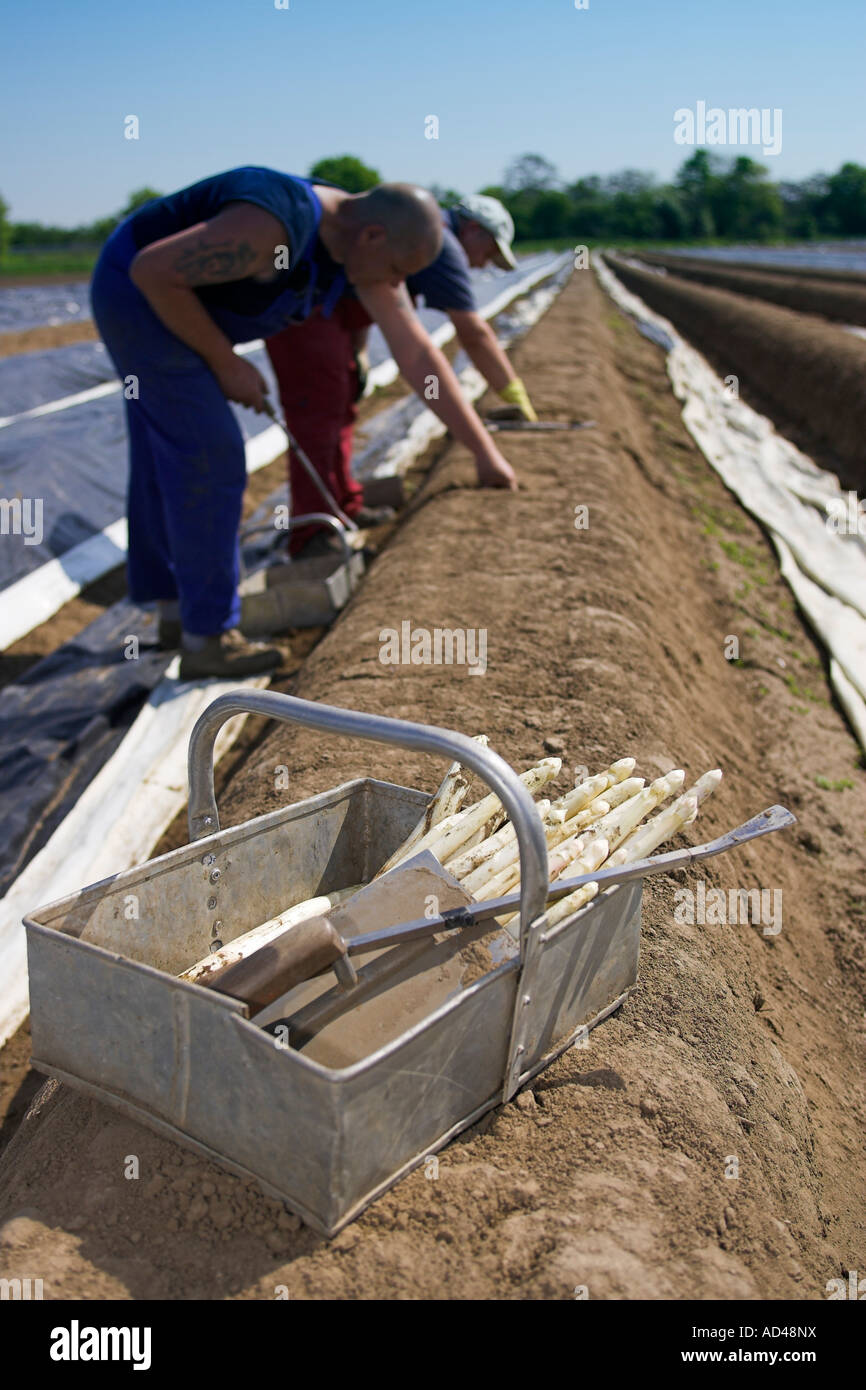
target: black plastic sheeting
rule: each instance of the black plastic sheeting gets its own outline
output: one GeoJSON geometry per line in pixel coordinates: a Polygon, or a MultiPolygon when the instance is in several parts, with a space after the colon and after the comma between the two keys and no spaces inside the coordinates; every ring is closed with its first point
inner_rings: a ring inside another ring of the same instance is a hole
{"type": "Polygon", "coordinates": [[[4,893],[25,864],[42,847],[94,775],[115,750],[168,665],[172,655],[156,649],[154,620],[128,601],[121,601],[2,692],[0,699],[0,845],[0,893],[4,893]],[[138,659],[126,659],[123,651],[129,635],[139,636],[138,659]]]}
{"type": "Polygon", "coordinates": [[[79,321],[90,317],[89,289],[87,280],[67,283],[37,286],[16,286],[0,289],[0,332],[24,330],[33,327],[79,321]]]}
{"type": "MultiPolygon", "coordinates": [[[[121,391],[56,412],[21,420],[0,429],[0,489],[3,497],[41,500],[42,534],[37,545],[24,535],[7,534],[0,549],[0,590],[105,529],[124,516],[127,472],[126,429],[121,391]]],[[[232,406],[246,441],[270,427],[270,419],[242,407],[232,406]]],[[[6,365],[65,355],[71,349],[60,349],[55,353],[0,360],[0,399],[6,399],[6,365]]],[[[249,355],[273,386],[273,375],[264,349],[249,355]]],[[[79,366],[81,374],[103,365],[92,357],[79,366]]],[[[72,371],[65,362],[62,367],[68,381],[72,371]]],[[[72,391],[87,389],[78,383],[72,391]]]]}
{"type": "Polygon", "coordinates": [[[114,367],[102,342],[85,342],[34,353],[28,353],[0,359],[0,417],[7,417],[117,379],[114,367]]]}

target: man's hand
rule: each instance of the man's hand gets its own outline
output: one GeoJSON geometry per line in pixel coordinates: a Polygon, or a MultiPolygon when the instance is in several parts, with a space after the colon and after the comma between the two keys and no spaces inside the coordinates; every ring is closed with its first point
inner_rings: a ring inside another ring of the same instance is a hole
{"type": "Polygon", "coordinates": [[[476,466],[479,484],[483,487],[505,488],[516,491],[518,487],[517,478],[511,466],[498,450],[494,449],[476,457],[476,466]]]}
{"type": "Polygon", "coordinates": [[[213,368],[221,389],[228,400],[251,408],[259,413],[266,413],[265,401],[268,389],[266,381],[254,365],[232,352],[213,368]]]}
{"type": "Polygon", "coordinates": [[[496,448],[474,409],[467,402],[447,358],[433,344],[417,317],[404,287],[397,290],[388,285],[359,288],[358,296],[368,313],[379,325],[402,373],[414,390],[460,442],[472,452],[475,458],[479,481],[482,485],[516,489],[517,483],[513,470],[496,448]]]}

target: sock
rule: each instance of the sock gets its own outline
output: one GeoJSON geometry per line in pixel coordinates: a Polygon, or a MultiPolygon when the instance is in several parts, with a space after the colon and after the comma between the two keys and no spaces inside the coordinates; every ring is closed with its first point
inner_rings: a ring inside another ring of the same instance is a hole
{"type": "Polygon", "coordinates": [[[194,652],[202,650],[208,641],[208,637],[205,635],[189,633],[184,628],[182,631],[182,646],[184,650],[194,652]]]}
{"type": "Polygon", "coordinates": [[[158,605],[160,617],[166,620],[179,620],[180,616],[179,600],[161,600],[158,605]]]}

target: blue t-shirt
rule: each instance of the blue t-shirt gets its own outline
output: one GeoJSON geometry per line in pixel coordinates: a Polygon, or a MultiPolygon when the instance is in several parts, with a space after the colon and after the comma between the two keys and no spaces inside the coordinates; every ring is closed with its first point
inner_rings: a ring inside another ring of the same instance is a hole
{"type": "Polygon", "coordinates": [[[130,224],[137,249],[216,216],[227,204],[242,201],[260,206],[277,218],[285,229],[289,267],[279,272],[274,279],[264,284],[249,277],[197,288],[196,293],[206,306],[254,316],[262,312],[300,277],[307,280],[309,272],[303,263],[305,250],[312,250],[316,267],[316,299],[324,294],[341,271],[318,239],[319,206],[308,180],[259,166],[244,166],[221,173],[149,203],[131,217],[130,224]]]}
{"type": "Polygon", "coordinates": [[[443,211],[443,242],[439,255],[431,264],[416,274],[407,277],[406,283],[408,291],[415,298],[422,294],[427,307],[445,312],[456,311],[474,311],[477,307],[469,272],[469,261],[457,236],[457,215],[454,209],[443,211]]]}

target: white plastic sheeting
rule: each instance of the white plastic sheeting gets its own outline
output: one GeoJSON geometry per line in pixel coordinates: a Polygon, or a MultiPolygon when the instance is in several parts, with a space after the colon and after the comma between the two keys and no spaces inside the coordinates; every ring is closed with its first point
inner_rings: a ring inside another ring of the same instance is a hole
{"type": "MultiPolygon", "coordinates": [[[[634,318],[645,333],[668,349],[667,368],[676,397],[683,402],[683,421],[703,453],[733,493],[769,531],[780,559],[781,570],[809,623],[830,653],[832,684],[862,747],[866,750],[866,536],[843,520],[851,514],[851,499],[843,492],[836,476],[822,469],[774,430],[772,423],[740,400],[732,398],[706,360],[682,339],[673,325],[625,288],[597,253],[592,260],[601,283],[617,305],[634,318]]],[[[866,533],[866,515],[860,510],[859,520],[866,533]]]]}
{"type": "MultiPolygon", "coordinates": [[[[246,681],[181,683],[176,678],[180,658],[176,658],[113,756],[102,768],[51,838],[21,873],[0,904],[0,1045],[4,1044],[24,1020],[29,1009],[24,914],[146,860],[158,838],[184,804],[187,794],[186,756],[189,737],[196,720],[215,699],[240,687],[263,688],[268,682],[266,677],[246,681]]],[[[223,726],[215,745],[215,761],[225,752],[240,732],[245,716],[238,716],[223,726]]]]}

